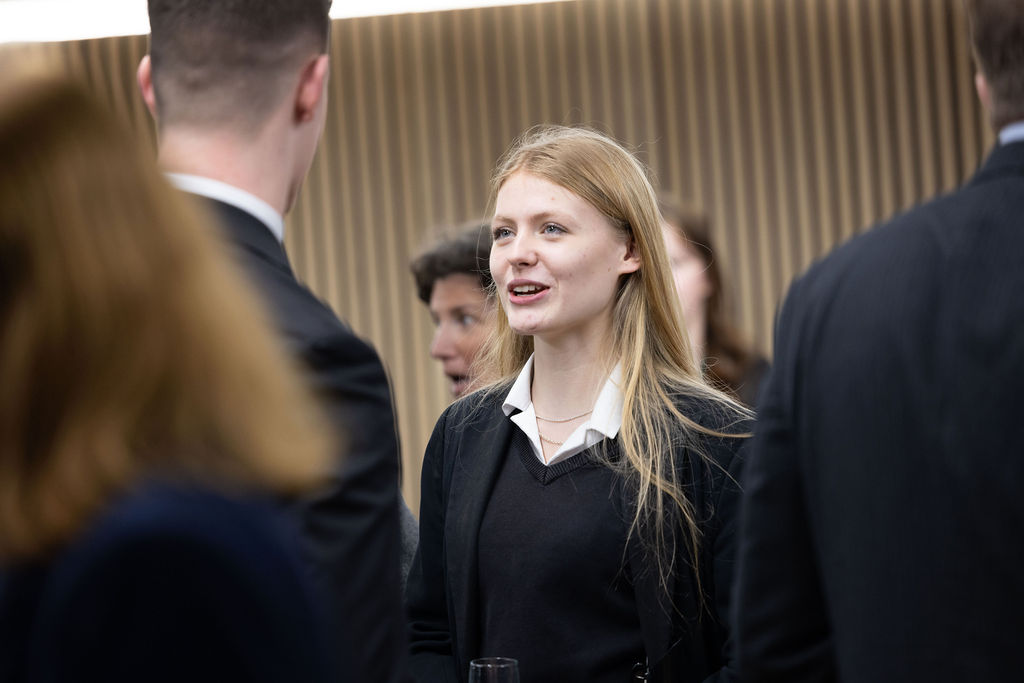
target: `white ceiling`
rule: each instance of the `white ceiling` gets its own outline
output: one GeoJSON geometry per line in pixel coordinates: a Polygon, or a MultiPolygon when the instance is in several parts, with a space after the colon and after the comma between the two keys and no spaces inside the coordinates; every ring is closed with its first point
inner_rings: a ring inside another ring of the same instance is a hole
{"type": "MultiPolygon", "coordinates": [[[[0,0],[0,43],[72,40],[122,35],[141,35],[149,32],[146,0],[0,0]]],[[[497,5],[527,4],[565,0],[334,0],[330,16],[337,18],[448,10],[497,5]]]]}

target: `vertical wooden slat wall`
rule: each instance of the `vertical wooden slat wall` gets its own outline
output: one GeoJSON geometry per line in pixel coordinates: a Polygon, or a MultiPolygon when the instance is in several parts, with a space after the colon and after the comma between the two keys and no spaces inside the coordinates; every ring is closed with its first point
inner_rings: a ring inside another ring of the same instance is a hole
{"type": "MultiPolygon", "coordinates": [[[[615,135],[649,163],[660,189],[701,205],[710,213],[738,324],[756,345],[769,352],[773,317],[779,298],[792,277],[839,242],[876,221],[964,181],[994,140],[973,93],[970,54],[959,0],[578,0],[549,4],[340,20],[333,23],[329,121],[299,204],[289,218],[287,246],[299,274],[360,333],[375,342],[391,372],[404,451],[404,494],[416,509],[420,458],[434,421],[447,402],[445,381],[427,352],[432,329],[424,307],[416,300],[406,264],[437,228],[483,216],[489,172],[515,135],[538,123],[589,124],[615,135]]],[[[134,69],[145,50],[144,37],[7,48],[81,75],[151,145],[152,125],[135,91],[134,69]]]]}

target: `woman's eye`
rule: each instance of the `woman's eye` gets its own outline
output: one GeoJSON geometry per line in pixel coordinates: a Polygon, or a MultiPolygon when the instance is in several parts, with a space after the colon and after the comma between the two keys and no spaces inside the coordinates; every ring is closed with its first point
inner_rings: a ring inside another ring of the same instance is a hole
{"type": "Polygon", "coordinates": [[[551,223],[543,225],[542,232],[546,234],[560,234],[565,232],[561,226],[551,223]]]}
{"type": "Polygon", "coordinates": [[[511,236],[512,233],[510,229],[505,227],[498,227],[493,229],[492,236],[495,241],[511,236]]]}

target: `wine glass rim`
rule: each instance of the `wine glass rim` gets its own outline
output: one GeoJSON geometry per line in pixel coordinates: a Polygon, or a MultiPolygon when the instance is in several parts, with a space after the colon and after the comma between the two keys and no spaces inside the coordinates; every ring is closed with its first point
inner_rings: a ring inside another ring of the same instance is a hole
{"type": "Polygon", "coordinates": [[[516,659],[504,657],[486,657],[472,660],[470,664],[477,667],[484,668],[503,668],[511,666],[517,666],[518,662],[516,659]]]}

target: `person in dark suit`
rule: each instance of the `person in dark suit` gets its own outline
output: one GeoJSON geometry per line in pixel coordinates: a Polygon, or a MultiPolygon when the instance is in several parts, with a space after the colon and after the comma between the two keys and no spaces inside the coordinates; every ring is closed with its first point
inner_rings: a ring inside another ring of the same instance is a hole
{"type": "Polygon", "coordinates": [[[400,513],[398,443],[388,380],[377,353],[295,278],[283,246],[283,215],[291,208],[313,157],[325,117],[328,67],[329,0],[253,0],[245,3],[198,0],[149,0],[150,51],[138,68],[140,90],[158,125],[160,163],[179,188],[204,198],[219,220],[237,255],[275,320],[282,339],[302,366],[339,433],[347,438],[348,456],[328,491],[302,502],[303,551],[324,592],[331,617],[338,623],[338,641],[352,640],[357,659],[351,672],[357,680],[380,682],[402,680],[407,654],[399,571],[400,513]]]}
{"type": "Polygon", "coordinates": [[[1017,380],[1024,376],[1024,41],[1024,5],[1018,0],[967,0],[966,5],[977,66],[977,89],[999,135],[999,143],[965,187],[907,212],[841,246],[792,285],[778,319],[774,367],[761,401],[753,451],[745,473],[735,616],[740,672],[743,681],[842,681],[846,683],[1007,681],[1021,678],[1020,640],[1024,635],[1024,547],[1018,542],[1024,526],[1024,431],[1017,380]]]}
{"type": "Polygon", "coordinates": [[[517,658],[523,681],[609,683],[636,680],[683,683],[732,680],[727,616],[732,574],[734,509],[748,412],[705,382],[687,341],[670,275],[655,198],[643,167],[628,151],[605,135],[583,128],[545,127],[527,134],[509,151],[493,179],[490,268],[500,304],[496,328],[482,356],[484,388],[455,402],[439,419],[427,448],[423,468],[419,547],[407,585],[414,677],[424,683],[466,681],[470,660],[490,655],[517,658]]]}
{"type": "Polygon", "coordinates": [[[333,464],[331,433],[314,400],[274,338],[268,320],[211,227],[161,175],[150,157],[108,112],[77,86],[54,78],[20,76],[0,87],[0,408],[0,679],[6,683],[237,681],[271,683],[327,683],[348,666],[347,643],[329,643],[321,606],[298,556],[294,530],[274,501],[312,492],[326,483],[333,464]]]}

